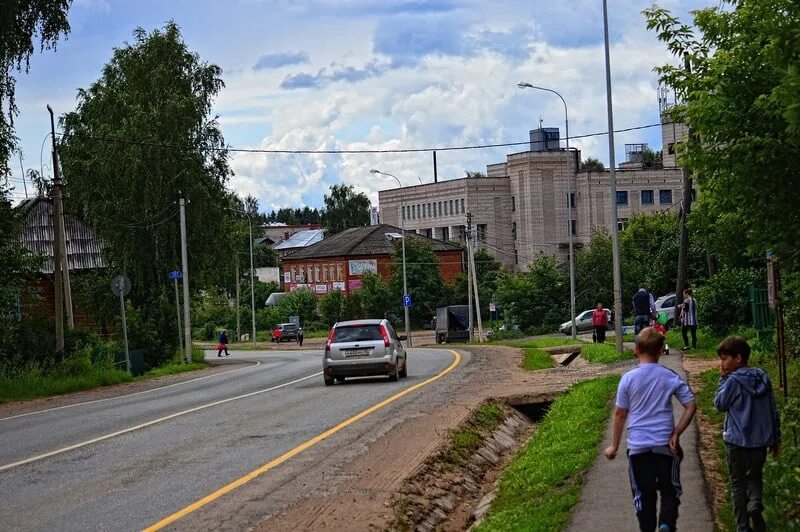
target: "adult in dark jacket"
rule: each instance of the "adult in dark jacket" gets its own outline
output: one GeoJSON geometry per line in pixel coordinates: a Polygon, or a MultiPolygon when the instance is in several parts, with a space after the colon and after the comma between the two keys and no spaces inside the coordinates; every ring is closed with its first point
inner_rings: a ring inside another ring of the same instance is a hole
{"type": "Polygon", "coordinates": [[[228,342],[228,338],[226,332],[226,330],[222,330],[219,335],[217,347],[218,351],[218,357],[222,357],[222,351],[225,350],[225,356],[229,356],[229,353],[227,347],[228,342]]]}
{"type": "Polygon", "coordinates": [[[633,297],[633,306],[635,317],[635,334],[637,335],[644,328],[648,327],[652,316],[655,310],[655,304],[652,296],[646,289],[644,285],[641,285],[639,290],[633,297]]]}

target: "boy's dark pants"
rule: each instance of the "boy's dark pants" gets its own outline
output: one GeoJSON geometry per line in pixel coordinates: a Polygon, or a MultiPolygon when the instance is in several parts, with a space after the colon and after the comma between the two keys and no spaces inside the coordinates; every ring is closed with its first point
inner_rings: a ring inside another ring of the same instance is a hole
{"type": "Polygon", "coordinates": [[[673,455],[650,452],[628,455],[629,465],[629,474],[635,509],[641,532],[652,532],[661,524],[668,524],[670,531],[675,531],[682,490],[681,490],[679,470],[683,454],[673,455]],[[656,520],[657,493],[660,493],[660,510],[656,520]]]}
{"type": "Polygon", "coordinates": [[[750,531],[748,512],[763,510],[762,495],[763,489],[762,474],[767,452],[766,447],[754,448],[748,448],[736,446],[728,443],[727,448],[732,500],[737,527],[737,531],[750,531]]]}
{"type": "Polygon", "coordinates": [[[682,325],[682,335],[684,343],[684,346],[690,346],[687,332],[691,332],[692,341],[691,346],[692,348],[696,348],[697,340],[696,334],[697,330],[697,325],[682,325]]]}

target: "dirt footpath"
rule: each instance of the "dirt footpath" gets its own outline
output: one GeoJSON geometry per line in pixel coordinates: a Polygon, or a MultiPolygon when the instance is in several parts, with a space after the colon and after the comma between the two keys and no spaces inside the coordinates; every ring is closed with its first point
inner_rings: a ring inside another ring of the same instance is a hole
{"type": "Polygon", "coordinates": [[[523,353],[519,349],[500,346],[470,346],[463,349],[471,352],[473,356],[461,383],[453,385],[446,401],[403,421],[372,443],[366,452],[341,467],[347,474],[341,476],[336,486],[326,486],[324,497],[312,489],[306,498],[265,519],[256,530],[383,530],[388,528],[395,514],[390,501],[406,479],[421,468],[426,459],[438,450],[448,439],[450,430],[463,423],[478,406],[488,399],[507,399],[513,402],[537,402],[550,400],[576,382],[611,373],[620,373],[632,365],[632,361],[611,366],[596,366],[579,359],[570,366],[532,372],[519,368],[523,353]]]}

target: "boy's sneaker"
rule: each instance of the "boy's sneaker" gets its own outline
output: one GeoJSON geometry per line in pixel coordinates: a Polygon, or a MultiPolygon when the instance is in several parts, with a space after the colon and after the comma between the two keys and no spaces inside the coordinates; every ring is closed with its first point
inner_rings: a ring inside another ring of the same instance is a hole
{"type": "Polygon", "coordinates": [[[658,532],[670,532],[670,529],[668,525],[664,523],[662,523],[659,527],[658,532]]]}
{"type": "Polygon", "coordinates": [[[749,512],[749,516],[752,523],[752,530],[755,532],[762,532],[766,531],[766,525],[762,515],[762,511],[758,509],[754,509],[749,512]]]}

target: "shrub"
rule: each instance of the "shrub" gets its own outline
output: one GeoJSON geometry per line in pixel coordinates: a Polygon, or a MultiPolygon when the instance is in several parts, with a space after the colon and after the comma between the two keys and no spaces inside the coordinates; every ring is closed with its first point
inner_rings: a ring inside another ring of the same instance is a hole
{"type": "Polygon", "coordinates": [[[694,291],[698,306],[698,319],[700,324],[709,327],[715,334],[722,335],[733,324],[744,324],[750,322],[749,298],[747,293],[748,287],[756,281],[757,277],[755,270],[737,268],[721,271],[700,287],[694,291]]]}

